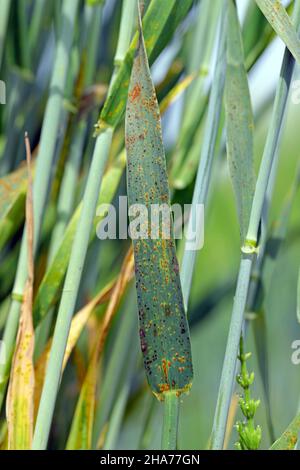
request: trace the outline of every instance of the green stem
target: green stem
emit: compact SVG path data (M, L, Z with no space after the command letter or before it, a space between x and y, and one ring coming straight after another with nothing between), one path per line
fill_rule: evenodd
M34 207L34 217L35 223L34 230L35 252L38 245L39 235L43 217L44 209L48 193L48 188L51 176L51 169L55 152L56 141L59 128L63 96L68 70L70 52L73 39L74 26L79 0L64 0L62 12L62 25L61 34L57 46L55 62L50 88L50 94L46 107L41 136L34 183L34 199L33 203ZM13 352L18 324L23 292L27 276L27 252L26 229L23 236L22 244L12 296L12 300L9 314L4 333L3 341L6 347L7 355L5 363L0 365L0 408L3 402L10 368L10 363Z
M119 66L123 61L130 43L134 24L135 19L136 5L136 0L123 0L122 11L122 21L121 21L119 34L117 47L114 60L115 68L114 72L117 72Z
M253 257L249 256L243 255L241 260L232 315L225 355L216 409L211 444L213 450L222 450L223 448L227 422L228 412L230 404L236 370L236 361L238 354L239 344L243 322L243 314L245 310L248 290L249 289L250 279L253 261Z
M176 394L176 392L166 392L164 398L164 415L163 419L162 442L162 450L177 450L178 421L179 413L179 399Z

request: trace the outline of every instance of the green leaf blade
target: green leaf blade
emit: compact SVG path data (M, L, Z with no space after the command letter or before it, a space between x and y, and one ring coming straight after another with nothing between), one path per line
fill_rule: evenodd
M136 281L139 311L141 348L144 356L144 363L149 384L153 392L159 399L163 399L166 392L175 391L178 395L190 389L193 376L189 330L184 308L174 238L163 238L159 229L159 237L155 240L151 235L147 238L133 239L135 261ZM154 204L167 206L170 235L173 229L171 217L169 191L165 157L162 138L159 110L154 88L151 77L143 38L141 34L132 71L126 114L126 137L128 193L129 207L135 204L140 204L147 208L148 216Z
M298 38L297 33L285 9L279 0L255 0L258 6L266 18L278 35L283 41L294 57L297 62L300 63L300 42Z
M232 0L229 0L228 17L227 69L227 74L225 90L225 103L227 138L227 149L229 168L236 198L237 207L240 223L240 228L242 241L244 241L248 227L250 216L255 185L255 177L253 165L253 117L249 90L247 76L244 64L244 57L241 33L236 9Z
M298 414L290 424L281 436L273 444L270 449L271 450L294 450L298 440L298 435L300 431L300 414Z

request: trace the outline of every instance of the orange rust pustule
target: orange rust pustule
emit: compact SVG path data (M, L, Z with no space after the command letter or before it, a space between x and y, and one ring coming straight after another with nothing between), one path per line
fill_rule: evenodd
M141 86L137 83L132 90L132 91L129 96L129 97L132 103L133 102L138 98L140 97L141 91Z
M159 389L160 393L164 393L170 391L170 385L166 383L167 384L161 384L159 385Z
M169 360L163 359L162 364L163 373L165 378L166 383L167 382L169 381L168 376L168 372L171 365L171 362Z

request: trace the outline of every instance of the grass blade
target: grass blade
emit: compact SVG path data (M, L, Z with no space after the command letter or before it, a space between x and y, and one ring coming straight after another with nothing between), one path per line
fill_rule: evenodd
M152 391L160 400L164 400L166 395L174 395L178 407L178 396L190 389L193 375L189 331L184 308L177 260L173 232L165 157L162 139L159 109L151 77L142 30L141 19L139 15L139 40L133 66L130 83L126 114L127 185L129 207L139 203L150 211L154 204L167 207L167 224L171 238L165 240L162 235L162 227L158 229L159 238L133 239L137 292L139 312L141 347L144 357L144 364L148 381Z
M284 432L275 442L271 447L270 450L294 450L298 440L298 436L300 431L300 414L298 415L297 415Z
M33 430L33 421L34 377L33 355L34 347L34 332L32 318L33 286L34 276L33 241L34 226L33 215L33 204L31 166L31 156L29 140L27 136L25 137L28 169L28 188L26 202L26 220L28 247L28 278L26 282L22 307L16 347L12 365L11 374L7 398L8 445L8 450L29 450L31 446Z
M287 13L280 0L255 0L257 4L263 13L266 18L278 35L283 41L294 57L297 62L300 63L300 42L295 29Z
M136 277L140 319L141 343L148 380L153 392L159 396L165 392L174 389L179 392L189 388L192 379L189 334L183 305L174 240L163 240L160 229L160 235L158 240L134 240L134 250L136 270ZM126 135L128 190L129 207L135 203L143 204L150 209L152 204L167 204L169 209L169 193L164 151L161 134L159 112L154 89L150 74L143 38L142 31L132 71L126 115ZM175 353L180 357L184 358L184 366L182 374L178 373L178 361L172 358ZM148 330L148 323L151 318L153 323L153 328ZM169 334L163 338L164 346L162 350L162 337L167 330ZM153 361L154 350L157 352L157 359ZM157 338L153 329L157 330ZM178 345L173 345L176 340ZM148 102L148 106L143 105Z
M244 56L241 32L234 2L229 0L228 17L227 58L227 74L225 90L225 100L227 143L227 153L231 177L235 193L240 225L242 244L244 241L249 223L250 214L255 185L255 179L253 163L253 116L247 76L244 61Z
M249 4L243 24L243 39L245 58L246 69L249 70L255 63L258 58L264 51L275 35L275 32L272 28L255 2L249 2Z

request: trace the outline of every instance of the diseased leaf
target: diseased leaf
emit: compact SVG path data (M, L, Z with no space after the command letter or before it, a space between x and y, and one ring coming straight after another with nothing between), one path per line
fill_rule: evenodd
M97 380L102 354L106 339L113 319L121 300L128 285L133 276L133 254L131 248L127 254L123 263L120 274L114 287L112 293L104 318L100 325L94 350L89 364L88 369L80 394L77 404L66 449L79 450L90 449L92 444L92 433L94 421L95 399Z
M25 287L15 351L12 364L7 400L8 443L8 450L27 450L31 448L33 431L34 393L34 369L33 362L34 340L34 333L32 317L33 284L34 276L33 237L34 230L33 211L32 179L31 172L31 155L28 137L26 136L25 140L26 144L27 161L28 169L28 187L26 201L26 221L28 252L28 277Z
M193 0L180 0L180 2L173 0L164 0L164 3L159 0L152 0L143 20L145 40L148 54L152 63L164 48L172 36L177 27L186 15L192 5ZM116 127L124 113L127 99L129 80L135 51L138 39L138 34L136 34L133 39L129 49L110 90L103 109L97 126L100 131L102 127L110 126Z
M271 447L270 450L294 450L298 440L298 436L300 431L300 414L298 414L280 437L280 438L275 441Z
M227 139L227 152L231 177L235 193L240 224L241 237L243 242L245 238L248 227L251 209L255 186L255 178L253 166L253 118L248 83L247 76L244 64L244 58L241 34L236 8L233 0L228 0L228 29L227 52L227 73L225 89L225 104Z
M148 238L133 239L137 292L139 312L141 345L148 382L154 394L162 400L165 392L174 390L179 394L190 389L193 375L189 331L184 308L175 246L173 238L173 230L165 156L162 139L159 109L150 73L142 29L140 21L140 34L130 82L126 114L127 185L128 199L130 208L135 204L142 204L148 211L148 223L145 229ZM150 233L149 213L154 204L165 207L167 211L163 226L169 234L168 238L162 237L162 227L158 227L158 238L154 238ZM131 223L133 218L131 213Z
M290 18L282 4L280 0L255 0L258 6L266 18L278 35L283 41L294 57L297 62L300 63L300 42L298 38L297 33L291 22Z

